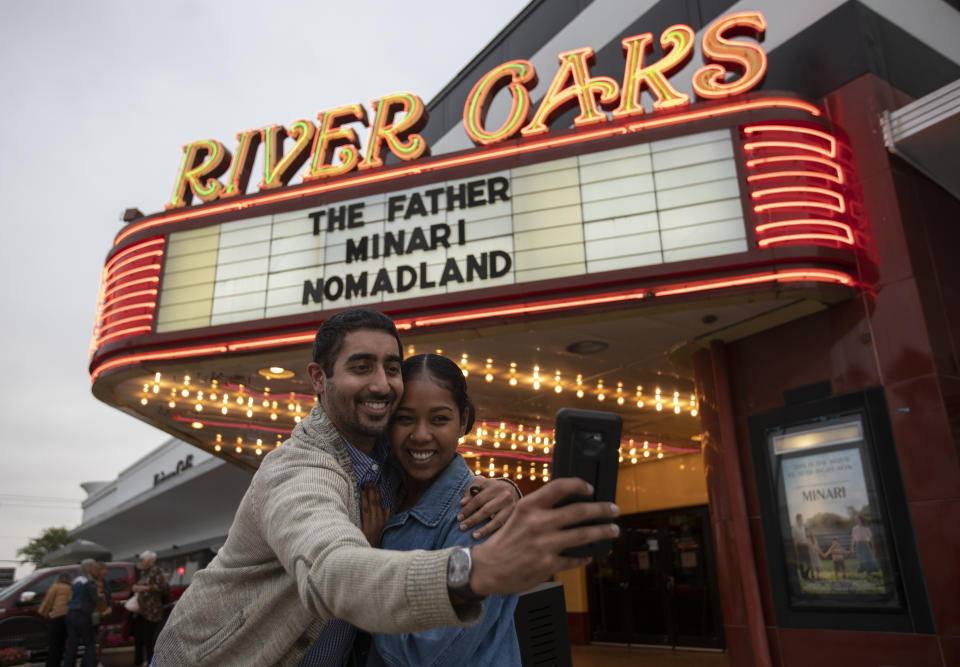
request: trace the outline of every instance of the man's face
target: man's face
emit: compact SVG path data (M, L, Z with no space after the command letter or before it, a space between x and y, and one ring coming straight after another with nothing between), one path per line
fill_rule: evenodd
M364 450L370 450L378 436L385 432L392 414L403 392L401 372L401 360L396 339L384 330L360 329L348 333L333 366L333 374L328 377L319 364L308 364L308 371L323 408L345 438L353 445Z

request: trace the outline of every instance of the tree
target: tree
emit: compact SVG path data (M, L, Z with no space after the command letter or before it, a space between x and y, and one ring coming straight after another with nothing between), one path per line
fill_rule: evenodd
M17 549L17 556L22 558L21 563L31 563L37 568L42 567L42 559L53 551L65 546L74 540L70 538L66 527L52 527L43 530L39 537L30 539L26 546Z

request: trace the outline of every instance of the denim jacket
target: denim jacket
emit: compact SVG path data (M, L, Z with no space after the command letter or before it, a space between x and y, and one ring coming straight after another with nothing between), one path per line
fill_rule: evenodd
M459 667L474 665L520 666L521 662L513 616L518 596L488 596L483 603L483 614L479 623L471 627L440 627L416 633L374 635L368 667L411 665L434 666L449 665ZM455 546L472 546L478 544L469 531L460 531L456 516L460 509L459 500L475 477L457 453L452 462L424 494L415 506L392 517L385 526L381 538L381 547L394 550L437 549Z

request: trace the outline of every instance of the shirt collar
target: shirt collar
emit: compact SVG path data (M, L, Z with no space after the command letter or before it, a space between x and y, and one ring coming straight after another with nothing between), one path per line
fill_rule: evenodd
M355 480L358 487L370 482L376 482L382 473L386 461L389 448L385 439L379 437L374 445L371 457L351 444L345 437L341 436L354 469Z
M407 515L414 518L422 524L428 527L435 527L450 514L451 505L459 499L466 482L474 477L458 452L451 463L425 492L415 506L409 510L398 514L395 518L399 524L404 523ZM391 519L386 526L394 525L394 519Z

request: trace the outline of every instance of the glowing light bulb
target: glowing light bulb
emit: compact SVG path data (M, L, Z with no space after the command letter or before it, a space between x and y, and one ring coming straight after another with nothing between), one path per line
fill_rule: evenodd
M144 397L145 398L141 398L140 403L142 405L146 406L148 403L148 399Z
M201 403L197 403L194 407L197 412L202 412L203 410L203 406Z

